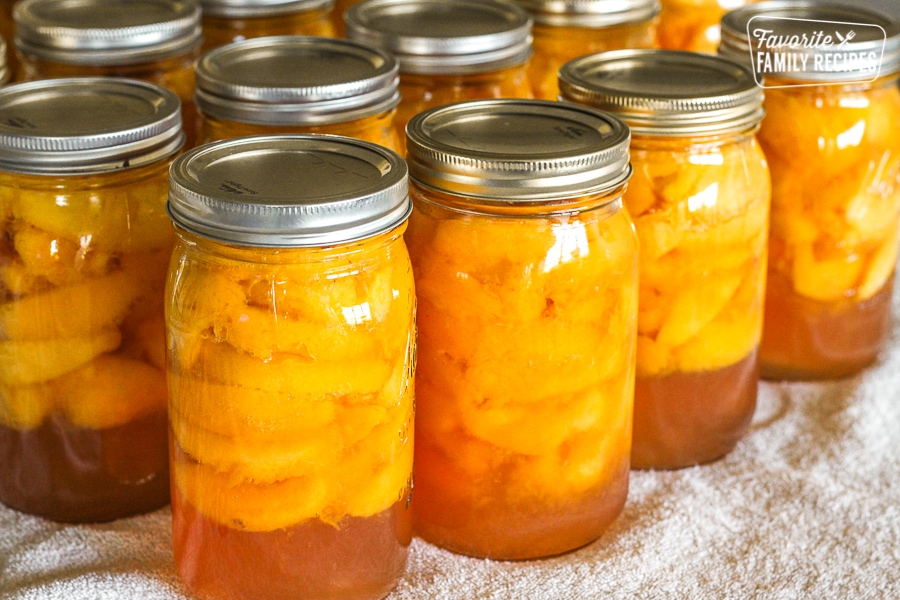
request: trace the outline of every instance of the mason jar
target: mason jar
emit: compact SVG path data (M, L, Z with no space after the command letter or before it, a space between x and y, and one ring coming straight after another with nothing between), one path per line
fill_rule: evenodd
M752 3L758 0L661 0L661 10L657 29L660 47L666 49L692 51L712 54L716 54L721 38L720 21L726 12Z
M900 95L897 76L900 71L900 21L853 5L825 6L812 2L761 2L735 11L723 17L721 54L745 61L751 57L746 25L753 16L784 18L777 27L800 35L821 29L820 21L828 21L847 42L828 50L817 48L795 51L806 55L809 67L836 56L863 55L862 70L840 71L811 70L764 75L766 113L758 137L770 163L773 184L768 279L761 353L761 373L766 378L811 380L841 377L856 373L876 360L890 333L892 321L891 300L898 247L898 225L900 218ZM757 47L755 38L752 50L764 62L765 53Z
M196 64L197 102L200 129L198 137L201 143L243 136L277 133L323 133L343 135L379 144L399 152L401 145L393 122L399 100L397 60L384 50L341 39L298 36L260 38L233 43L205 53Z
M621 198L629 174L628 129L618 118L588 108L546 101L503 99L462 102L425 111L409 121L407 146L414 211L407 234L418 293L419 365L417 375L414 528L423 539L454 552L497 559L526 559L557 554L579 547L599 537L621 511L627 495L631 443L637 301L637 239Z
M553 0L513 0L533 15L534 53L528 70L534 97L547 100L557 100L559 92L557 80L560 67L568 61L581 56L608 50L632 48L654 48L657 44L657 26L660 7L659 0L582 0L577 2Z
M208 50L233 42L262 37L296 35L334 37L335 33L331 20L331 12L335 0L199 0L202 9L203 49Z
M208 144L182 156L172 167L168 209L178 234L167 286L167 320L175 564L187 587L199 597L215 599L384 598L402 574L411 537L409 506L413 455L413 375L415 364L415 298L411 267L403 236L410 209L406 165L396 153L374 144L337 136L280 135L247 137Z
M22 0L14 8L16 50L20 60L21 79L28 81L44 79L89 76L118 77L142 80L165 87L177 94L182 103L183 121L188 147L194 144L195 122L193 61L198 57L201 40L200 7L192 0Z
M0 211L3 229L0 274L0 501L17 510L64 522L106 521L153 510L169 503L163 291L174 235L165 211L168 165L184 143L178 96L158 86L130 80L103 78L78 78L16 84L0 89Z
M766 160L755 136L762 116L763 94L748 68L717 56L671 50L622 50L593 54L568 62L560 71L561 99L609 111L623 119L632 131L631 158L634 173L624 197L625 206L635 223L640 245L640 282L632 468L653 469L679 468L709 462L728 453L747 431L757 402L758 354L762 325L770 194L770 179Z
M526 68L531 52L531 19L525 11L506 1L490 0L364 0L346 12L347 38L363 43L385 48L397 57L399 63L401 99L395 121L402 143L405 139L404 128L414 115L429 108L462 100L501 98L531 98L531 90Z

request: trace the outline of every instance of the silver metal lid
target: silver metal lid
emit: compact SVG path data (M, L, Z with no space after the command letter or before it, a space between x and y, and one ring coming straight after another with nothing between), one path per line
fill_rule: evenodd
M15 44L22 52L47 60L61 63L97 66L139 64L185 53L198 46L201 40L200 9L194 0L23 0L15 6L14 15L16 29Z
M666 50L641 50L631 49L604 52L577 58L563 65L559 73L559 85L562 99L612 112L624 120L634 134L677 136L725 133L743 131L758 124L764 115L762 89L757 86L751 69L725 58L700 53Z
M509 2L497 0L365 0L349 9L345 14L347 37L363 43L386 48L398 58L401 73L438 74L462 74L491 71L525 63L532 54L531 18L526 11Z
M0 169L13 172L62 175L104 172L143 165L172 156L183 146L184 139L179 98L171 91L153 84L121 78L72 78L68 79L52 79L16 84L0 89Z
M387 51L342 39L298 36L256 38L232 43L207 52L199 59L195 67L197 87L196 96L197 106L205 113L241 122L269 125L315 125L350 121L381 113L396 106L399 102L397 61Z
M314 11L317 10L330 11L334 4L335 0L199 0L204 14L210 16L230 18L257 18Z
M171 167L168 212L174 222L188 231L223 242L256 247L304 247L333 245L367 238L389 230L403 222L411 212L406 164L398 154L378 145L340 136L324 135L272 135L230 139L201 146L177 158Z
M639 23L648 21L658 15L661 9L660 0L512 0L533 14L534 22L541 25L567 27L602 28L618 25Z
M800 61L805 55L807 68L796 70L791 67L803 64L791 60L789 71L770 74L808 81L860 81L873 79L878 75L888 75L900 71L900 20L854 4L835 5L803 0L774 0L750 5L725 13L721 23L721 43L718 51L720 55L752 65L759 81L764 75L758 68L759 53L774 55L776 53L796 55ZM805 36L813 46L781 47L766 48L768 43L750 35L747 28L751 23L758 29L772 30L772 36L798 36L799 41ZM815 37L820 32L831 37L832 43L827 47L821 45L822 38ZM825 70L826 63L838 68ZM845 70L841 65L855 68L851 71ZM852 54L854 59L852 63L846 61ZM817 58L822 69L815 68Z
M531 202L535 203L609 191L624 183L630 177L629 152L630 133L627 125L615 116L582 105L538 100L499 99L461 102L430 109L414 117L407 125L407 159L412 179L429 187L476 199L484 206Z

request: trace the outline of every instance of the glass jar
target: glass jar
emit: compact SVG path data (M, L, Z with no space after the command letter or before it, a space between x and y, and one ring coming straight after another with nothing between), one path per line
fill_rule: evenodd
M723 20L722 54L745 60L750 56L746 27L748 19L759 15L838 22L835 29L845 37L852 32L852 41L836 50L862 53L874 46L885 54L869 66L881 69L877 79L872 72L800 72L766 75L766 113L758 138L769 160L773 182L768 282L761 352L761 373L766 378L807 380L833 378L853 374L875 361L891 330L891 297L897 254L900 217L900 135L900 93L896 84L900 67L900 22L855 6L823 6L796 2L763 3L729 13ZM799 29L814 28L817 24L793 19ZM856 24L876 24L880 29Z
M200 124L199 139L201 143L244 136L272 133L324 133L342 135L379 144L399 152L401 145L393 121L399 99L397 61L385 51L346 40L296 36L252 39L227 45L204 54L196 65L198 115Z
M758 351L762 324L770 192L770 179L766 160L754 136L762 116L763 95L749 69L719 57L690 52L659 50L621 50L585 56L565 64L560 72L561 98L611 112L624 120L632 130L631 157L634 173L624 197L625 206L634 220L640 243L640 283L632 467L646 469L680 468L709 462L728 453L748 429L757 403Z
M0 501L18 510L63 522L103 522L152 510L169 503L163 291L174 235L165 211L168 165L183 143L178 97L161 87L140 82L97 78L79 78L16 84L0 90L0 210L3 232L0 283Z
M336 36L340 37L344 37L346 34L344 19L344 15L347 10L356 4L357 4L362 0L335 0L335 1L331 14L332 23Z
M402 144L405 140L405 126L414 115L429 108L464 100L500 98L531 98L531 89L526 70L527 62L531 54L531 20L527 13L510 3L493 0L366 0L352 7L346 14L348 38L373 46L383 47L396 56L399 63L401 99L395 121Z
M404 570L411 531L409 509L413 454L413 373L415 365L415 296L409 256L402 237L410 210L405 163L397 154L376 145L344 137L307 135L254 136L211 143L181 157L172 167L169 211L179 233L167 287L174 550L177 570L189 589L201 598L261 600L291 598L379 599L388 593Z
M567 62L578 57L607 50L634 48L651 48L657 45L656 30L660 8L659 0L621 0L615 3L608 0L585 0L578 2L551 0L513 0L519 5L528 10L534 18L534 53L528 70L534 97L549 100L557 100L559 93L557 78L560 67Z
M16 30L15 45L20 60L21 78L26 81L54 78L83 77L117 77L141 80L168 88L181 99L187 148L194 144L196 126L195 122L193 61L198 57L201 40L200 8L191 0L21 0L14 9Z
M758 0L661 0L661 12L657 31L660 47L666 49L682 50L716 54L720 41L720 22L723 15L727 12L752 3Z
M637 299L637 244L633 225L620 200L629 175L627 126L614 117L587 108L545 101L504 99L464 102L428 110L413 118L408 127L408 158L414 211L407 234L418 294L419 366L417 372L417 396L414 516L415 533L432 543L462 554L499 559L526 559L561 553L584 545L599 537L620 512L627 496L631 439Z
M199 0L203 12L202 23L204 41L203 50L209 50L233 42L262 37L296 35L334 37L335 33L330 16L335 0Z

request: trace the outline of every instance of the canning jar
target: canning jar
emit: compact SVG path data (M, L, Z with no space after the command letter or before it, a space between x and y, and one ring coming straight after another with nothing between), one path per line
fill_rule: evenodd
M196 64L197 102L200 129L198 138L201 143L244 136L277 133L325 133L342 135L376 143L399 152L401 146L393 121L399 99L397 61L384 50L341 39L298 36L260 38L233 43L205 53Z
M412 532L409 513L413 452L413 374L415 363L415 296L410 261L402 236L410 209L405 162L395 153L377 145L339 136L279 135L213 142L183 156L172 166L169 208L178 236L167 287L174 550L177 570L189 589L201 598L271 600L290 598L381 599L403 573Z
M260 37L296 35L334 37L335 33L331 20L331 12L335 0L199 0L202 9L203 49L208 50L233 42Z
M627 494L631 440L637 298L637 246L634 227L620 200L629 173L627 128L619 119L588 108L546 101L505 99L464 102L428 110L413 118L408 127L408 157L414 210L407 235L417 285L419 346L415 466L414 529L423 539L458 553L498 559L525 559L562 553L588 543L600 536L622 509Z
M665 49L682 50L716 54L720 41L720 22L723 15L727 12L752 3L757 0L661 0L661 9L657 31L660 47Z
M659 0L585 0L577 2L552 0L513 0L519 5L528 10L533 16L534 53L528 71L535 99L558 100L558 71L563 64L577 57L607 50L634 48L651 48L657 45L656 31L660 7Z
M194 80L193 63L199 54L201 40L200 7L192 0L21 0L14 9L16 50L20 60L20 78L26 81L54 78L93 76L130 78L150 82L167 88L177 94L181 100L187 148L193 145L195 136Z
M560 71L561 98L611 112L624 120L632 130L631 157L634 173L624 197L625 206L635 223L640 246L640 281L632 468L678 468L709 462L729 452L748 429L757 402L758 354L762 323L770 194L770 179L766 160L755 136L762 114L763 95L749 68L719 57L691 52L660 50L624 50L593 54L568 62Z
M834 29L848 41L830 51L818 47L806 51L809 66L849 53L873 57L862 62L863 69L852 72L815 70L765 75L766 113L758 137L770 163L773 186L768 279L760 362L762 376L775 379L824 379L851 375L875 361L891 330L891 299L897 255L900 214L900 95L897 84L900 67L900 22L856 6L828 6L798 2L763 2L729 13L723 20L721 53L745 60L750 56L746 24L752 16L788 17L792 33L812 35L822 25L811 20L836 22Z
M157 509L169 502L163 289L175 233L165 213L168 165L183 143L178 97L161 87L141 82L99 78L78 78L16 84L0 90L0 214L3 229L0 272L0 501L18 510L65 522L105 521Z
M336 36L340 37L344 37L346 33L344 19L345 12L354 5L359 3L362 0L335 0L331 15L332 23Z
M404 129L410 118L428 108L463 100L500 98L531 98L531 90L525 67L531 54L531 20L527 13L509 2L498 0L365 0L346 12L347 38L363 43L384 48L396 56L399 64L401 99L395 121L402 144L405 139Z

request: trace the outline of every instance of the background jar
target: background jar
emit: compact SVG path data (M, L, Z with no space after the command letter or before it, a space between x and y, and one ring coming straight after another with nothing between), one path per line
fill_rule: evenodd
M723 15L727 12L752 3L758 0L661 0L661 10L658 27L659 46L665 49L682 50L716 54L721 39L720 22Z
M889 335L892 321L891 298L897 254L900 216L900 129L900 94L896 85L900 66L900 24L892 18L854 6L827 6L798 2L762 2L727 14L723 20L721 53L744 61L751 55L745 25L753 15L832 21L851 24L834 26L844 37L853 31L852 40L837 51L864 53L874 50L880 56L867 65L881 73L801 72L765 75L766 113L758 137L770 163L773 187L767 294L761 350L761 372L764 377L780 379L821 379L850 375L874 361ZM793 22L798 33L811 24L801 20ZM859 22L882 27L858 27Z
M195 122L193 62L197 58L201 41L200 8L193 0L22 0L14 9L16 50L20 60L21 78L26 81L67 77L98 76L137 79L162 86L176 93L181 100L188 148L194 143Z
M637 299L637 246L633 227L620 198L628 175L628 128L614 117L583 107L539 100L464 101L416 115L408 127L408 154L414 210L407 235L417 285L419 348L417 395L414 525L417 534L435 544L462 554L500 559L524 559L557 554L582 546L599 537L620 512L628 491Z
M762 325L770 192L770 180L766 160L754 136L762 116L763 95L750 70L727 59L694 53L662 50L621 50L590 55L568 62L560 71L561 98L606 110L622 118L632 130L631 157L634 173L624 197L625 206L635 223L640 243L640 283L632 466L636 468L678 468L709 462L729 452L748 429L757 402L758 352Z
M84 77L18 84L0 90L0 211L4 236L0 269L0 500L18 510L65 522L106 521L155 509L169 502L163 291L174 234L164 211L169 163L183 143L178 97L163 88L142 82Z
M330 16L335 0L199 0L203 11L202 22L204 40L202 49L207 50L233 42L260 37L295 35L334 37L335 33Z
M555 0L513 0L533 15L534 54L529 67L529 75L535 99L557 100L559 91L557 80L559 68L568 61L581 56L608 50L631 48L651 48L657 45L656 30L660 8L659 0L625 0L617 2L606 0L587 0L580 2L559 2Z
M172 167L169 211L179 233L167 289L174 543L176 568L191 591L203 598L383 598L404 570L411 532L409 511L413 453L414 288L409 258L402 236L410 210L405 163L398 155L379 146L340 136L252 136L209 144L183 156Z
M348 38L365 44L384 48L396 56L399 63L401 99L395 121L402 143L405 139L404 129L410 118L428 108L463 100L500 98L531 98L531 90L526 68L531 52L531 20L527 13L509 2L493 0L366 0L352 7L346 14Z
M196 64L197 100L200 128L198 138L201 143L243 136L277 133L324 133L342 135L379 144L399 152L401 145L393 122L399 100L397 61L384 50L340 39L294 36L252 39L227 45L204 54Z

